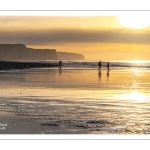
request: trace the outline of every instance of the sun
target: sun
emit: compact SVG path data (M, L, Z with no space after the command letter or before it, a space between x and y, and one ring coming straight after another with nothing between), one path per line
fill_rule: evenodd
M144 28L150 25L150 22L148 17L147 16L139 15L127 14L129 15L123 15L119 16L119 23L123 26L130 28L132 28L139 29Z

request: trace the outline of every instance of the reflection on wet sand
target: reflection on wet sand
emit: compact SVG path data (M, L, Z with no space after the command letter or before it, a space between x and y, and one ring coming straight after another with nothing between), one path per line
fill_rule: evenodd
M107 71L107 82L109 79L109 68Z
M101 69L98 69L98 77L101 82L102 77L101 79L102 76L102 72ZM106 74L107 80L108 81L109 80L110 70L107 70Z
M58 69L39 69L27 71L0 74L0 112L6 112L14 114L13 119L9 119L9 117L3 116L5 114L0 113L0 122L2 119L9 124L13 124L17 125L17 128L13 126L9 132L10 133L14 132L15 128L19 133L19 129L27 133L62 133L72 133L95 134L93 133L102 134L132 134L130 133L139 134L139 133L146 134L150 134L150 127L149 129L150 121L149 117L150 111L150 102L149 104L150 96L149 90L150 84L150 72L148 69L139 71L131 70L111 70L111 76L110 71L104 70L78 70L72 69L68 70L63 69L63 73L59 72ZM17 118L21 120L19 125ZM25 129L28 123L28 130ZM102 80L98 83L98 78ZM36 127L35 131L33 131L33 127ZM109 83L107 80L109 77Z
M59 69L59 73L61 76L62 71L63 70Z
M98 74L99 80L101 80L102 72L101 74L101 69L98 69Z

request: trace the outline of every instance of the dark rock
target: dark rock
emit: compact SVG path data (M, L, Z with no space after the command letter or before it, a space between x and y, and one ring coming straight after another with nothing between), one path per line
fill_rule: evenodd
M60 126L58 124L48 123L44 123L39 125L43 126Z
M109 124L111 123L105 120L101 120L97 121L92 120L94 121L88 121L85 123L94 124Z
M84 129L90 128L88 126L84 125L74 125L77 127L86 128Z
M17 69L21 70L19 69L34 68L39 68L44 67L42 68L47 67L56 67L59 65L54 63L52 64L49 63L47 62L48 63L44 62L40 63L42 62L23 62L9 61L0 61L0 70L8 70Z

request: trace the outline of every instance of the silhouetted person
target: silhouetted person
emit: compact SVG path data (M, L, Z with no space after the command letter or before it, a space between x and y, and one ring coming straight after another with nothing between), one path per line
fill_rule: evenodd
M107 61L107 66L106 64L108 71L109 69L109 63Z
M62 61L59 61L59 69L61 70L62 65Z
M98 63L99 69L101 69L102 64L101 61Z

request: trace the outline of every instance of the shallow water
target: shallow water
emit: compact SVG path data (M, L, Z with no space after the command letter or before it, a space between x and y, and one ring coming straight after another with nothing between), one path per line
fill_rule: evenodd
M117 70L110 70L109 72L106 70L91 70L87 69L83 70L70 68L71 69L64 68L61 72L57 69L32 69L14 72L4 72L0 74L0 113L1 117L0 122L9 122L9 124L13 123L13 117L19 117L23 120L30 122L27 118L32 120L31 126L23 132L32 133L69 133L107 134L150 134L150 121L149 117L150 111L150 95L149 91L150 83L150 71L147 69L138 69L134 68ZM11 119L8 117L3 115L2 113L6 112L14 115ZM34 124L36 124L36 130L32 131ZM13 130L14 126L13 125L9 131ZM22 123L21 127L24 128Z

